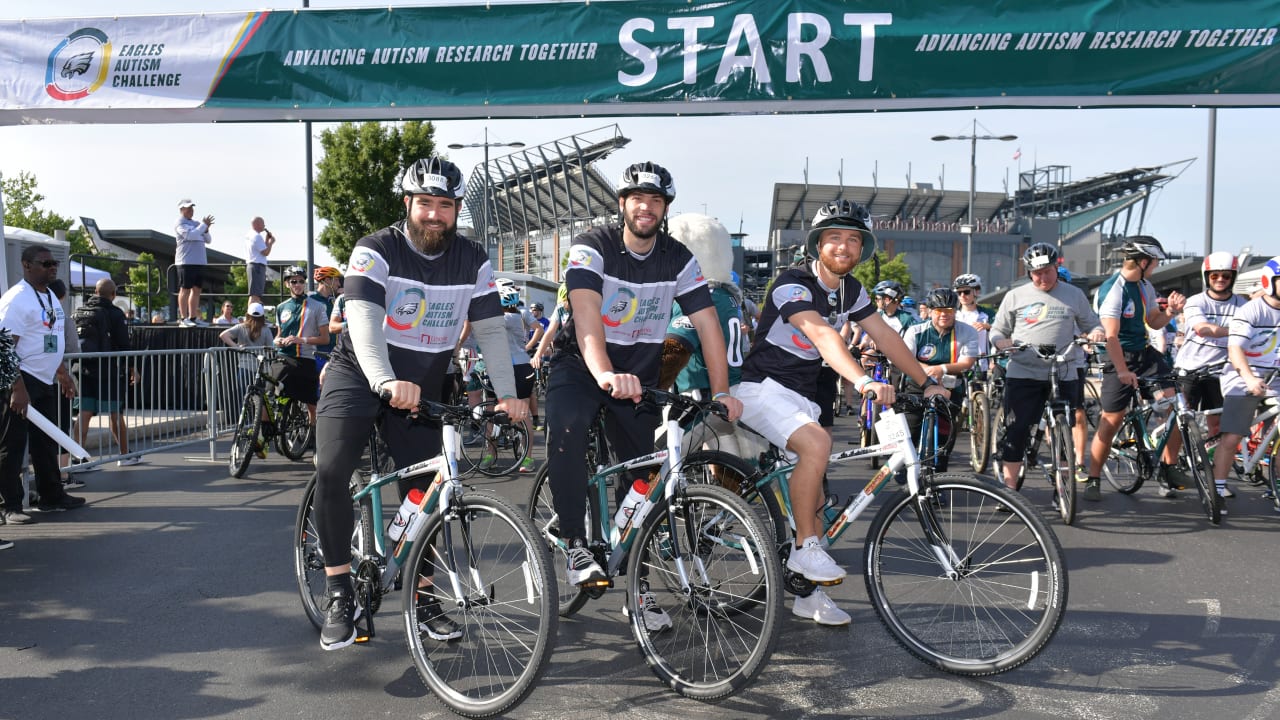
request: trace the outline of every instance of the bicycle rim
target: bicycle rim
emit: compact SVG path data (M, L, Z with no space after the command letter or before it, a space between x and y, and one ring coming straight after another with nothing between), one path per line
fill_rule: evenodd
M632 631L651 670L678 694L709 701L728 696L750 683L765 665L773 650L783 593L781 574L770 536L754 513L743 500L722 487L690 483L670 516L666 502L659 503L651 512L628 558L628 608ZM640 609L638 593L643 582L670 619L670 628L650 631ZM681 589L677 557L689 573L689 591Z
M1051 478L1053 483L1056 506L1065 525L1073 524L1076 514L1075 450L1065 415L1058 415L1057 424L1053 429Z
M432 516L415 546L405 569L404 619L409 650L421 676L439 700L455 712L466 717L489 717L503 712L518 704L534 686L549 658L559 628L554 597L555 580L537 532L519 510L500 497L487 492L469 492L458 499L450 517ZM431 612L429 602L436 601L447 617L461 627L461 637L446 642L432 639L420 623L420 615ZM449 567L444 539L447 526L457 566Z
M558 586L558 615L565 617L571 616L583 607L589 597L579 587L568 582L567 571L567 558L564 547L559 544L559 524L554 508L548 464L544 464L535 477L530 498L527 504L530 519L547 549ZM594 527L592 504L588 498L588 513L586 528Z
M280 431L276 437L277 447L282 455L292 461L301 461L306 451L311 431L307 409L304 404L290 399L286 405L279 422Z
M1131 494L1139 490L1145 480L1140 457L1140 441L1132 420L1125 419L1116 433L1107 459L1103 467L1103 476L1114 489L1125 494Z
M1194 480L1203 511L1209 522L1214 525L1220 524L1223 499L1218 496L1213 476L1213 469L1207 455L1207 446L1202 430L1193 422L1180 422L1179 426L1183 434L1183 454L1189 467L1189 471Z
M262 396L256 393L250 393L245 398L229 454L229 469L232 476L238 478L243 477L256 450L255 446L261 431Z
M985 472L990 462L991 451L990 432L990 410L987 397L984 392L974 392L969 398L971 418L969 431L970 437L971 466L974 472L980 473Z
M867 590L877 614L896 641L918 658L931 665L958 675L979 676L1004 672L1028 662L1051 640L1061 621L1067 596L1067 577L1062 551L1056 537L1026 500L1019 495L969 476L935 475L930 490L932 497L918 499L901 490L888 500L871 523L864 553L864 573ZM921 504L930 515L923 519L940 530L958 563L958 578L947 577L922 526Z

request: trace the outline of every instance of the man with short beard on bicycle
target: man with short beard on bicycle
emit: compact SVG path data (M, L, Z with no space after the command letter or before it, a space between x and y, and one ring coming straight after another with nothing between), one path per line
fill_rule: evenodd
M1223 251L1210 254L1203 262L1202 269L1204 291L1188 298L1184 307L1184 342L1175 359L1174 369L1192 372L1206 368L1213 370L1207 377L1179 379L1179 385L1190 410L1206 411L1223 408L1221 379L1228 356L1229 324L1236 313L1249 299L1233 292L1238 270L1238 260L1232 253ZM1218 435L1220 428L1220 414L1205 415L1207 437ZM1224 481L1219 487L1223 497L1234 497L1233 493Z
M1022 259L1031 282L1016 287L1006 294L994 315L989 339L996 349L1004 350L1017 343L1029 345L1052 345L1064 354L1075 336L1087 333L1093 342L1103 342L1105 337L1100 321L1082 290L1061 280L1058 271L1058 250L1047 243L1036 243L1027 249ZM1022 352L1011 355L1007 368L1004 401L1005 421L1000 448L1004 483L1011 489L1015 489L1030 434L1034 430L1049 398L1051 388L1048 363L1032 352ZM1059 375L1059 390L1073 410L1083 407L1083 386L1070 364L1064 364ZM1079 443L1083 443L1082 434L1072 437Z
M861 392L875 391L879 402L893 403L893 386L873 381L852 357L837 329L851 321L858 324L897 368L925 387L925 395L948 395L914 358L899 335L877 314L861 284L851 274L854 267L875 252L876 240L867 223L869 215L864 207L847 200L828 203L818 210L806 239L807 263L784 270L770 286L753 346L745 362L738 394L744 405L742 422L786 452L789 460L798 461L790 480L791 503L796 529L796 545L790 551L786 567L816 584L837 584L847 573L826 552L818 539L822 484L832 446L831 436L819 423L820 408L816 402L819 371L824 360ZM809 596L796 598L792 613L828 625L847 625L851 619L821 589L815 589Z
M1217 493L1220 498L1230 497L1226 479L1231 471L1237 448L1244 437L1249 435L1255 415L1265 397L1280 394L1280 375L1267 384L1265 375L1280 367L1280 355L1276 352L1280 344L1280 256L1268 261L1261 270L1261 294L1246 303L1236 311L1230 322L1227 349L1229 363L1220 379L1223 400L1220 426L1222 431L1214 458L1214 474ZM1220 499L1222 515L1228 514L1224 502Z
M692 253L663 230L668 209L675 196L674 182L668 170L649 161L626 167L617 191L620 224L592 229L574 238L565 277L571 308L569 322L556 338L546 398L547 454L554 508L558 517L560 536L567 542L567 581L573 585L602 581L607 577L588 546L585 528L588 470L584 462L588 430L602 406L607 408L608 441L618 458L632 458L653 452L653 437L660 418L652 408L637 405L645 389L658 383L663 343L675 300L695 327L706 358L711 398L724 404L730 421L738 419L740 403L729 395L725 343L706 282ZM640 581L638 606L644 609L643 621L650 632L671 627L671 620ZM619 483L617 498L620 505L632 483Z
M325 651L345 647L355 640L351 541L354 523L349 483L379 417L379 430L397 468L439 455L442 430L392 414L381 414L381 393L389 394L392 409L415 411L421 399L438 400L447 367L466 320L490 364L490 376L501 399L495 408L519 422L527 416L527 404L517 398L505 326L490 264L484 251L455 230L464 189L462 173L449 161L434 157L415 161L401 179L406 218L356 242L345 279L347 331L342 333L328 365L319 405L316 438L317 481L314 508L327 579L321 646ZM418 629L437 641L461 638L462 630L444 614L437 600L419 605ZM424 476L399 485L402 500L414 486L425 490L432 478Z

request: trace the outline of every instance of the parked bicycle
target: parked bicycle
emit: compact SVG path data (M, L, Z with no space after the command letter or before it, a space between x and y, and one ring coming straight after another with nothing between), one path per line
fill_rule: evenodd
M401 613L410 653L421 677L437 698L454 712L469 717L486 717L502 713L519 703L535 685L549 657L557 634L556 583L542 538L522 512L495 493L463 487L458 476L459 428L474 416L471 407L423 401L415 419L443 423L442 455L386 474L355 472L351 479L352 510L356 518L352 544L358 642L366 642L375 635L373 618L385 598L402 585ZM316 480L313 474L298 511L294 536L295 572L304 610L317 630L324 624L321 602L326 594L325 559L318 538L314 508ZM404 478L435 476L409 521L385 525L381 489ZM461 627L461 638L447 642L430 639L422 612L441 607ZM370 437L370 468L383 467L376 430ZM484 420L505 423L505 414L484 412Z
M683 452L683 432L679 419L690 410L723 413L722 405L656 390L645 390L644 402L672 406L665 427L667 450L616 463L609 459L601 411L590 429L587 460L591 473L588 483L587 521L591 550L609 578L600 584L584 587L567 584L566 539L561 537L552 497L549 467L544 466L536 477L528 505L530 514L554 560L560 590L559 611L564 617L576 613L588 599L600 598L620 573L629 576L626 609L634 637L653 672L678 694L710 701L730 695L750 683L766 664L774 647L782 595L781 575L769 530L739 496L704 479L735 458L723 453ZM634 512L621 527L615 525L609 502L615 479L630 486L638 477L648 483L647 510ZM672 620L669 629L648 628L639 596L650 593Z
M889 456L886 464L840 509L838 498L830 497L819 514L825 540L832 546L900 471L905 471L905 488L892 493L871 522L864 546L863 571L866 588L876 613L895 640L916 657L945 671L968 676L990 675L1016 668L1036 656L1054 636L1064 614L1068 581L1062 549L1053 532L1024 498L1008 489L970 475L934 473L911 440L904 411L923 413L919 447L937 450L937 416L947 401L900 394L892 409L884 411L877 425L878 445L831 454L831 465L876 455ZM777 447L770 448L760 469L745 469L735 478L724 468L712 479L738 487L743 497L773 522L784 562L791 549L794 529L788 484L794 467ZM800 575L784 569L788 591L805 597L816 585Z
M237 478L243 477L254 455L264 459L266 448L273 441L280 454L293 461L301 461L312 441L313 431L306 405L280 394L281 385L271 374L271 366L275 356L271 353L259 354L249 350L240 350L244 354L258 358L253 380L247 387L232 441L228 462L231 475Z

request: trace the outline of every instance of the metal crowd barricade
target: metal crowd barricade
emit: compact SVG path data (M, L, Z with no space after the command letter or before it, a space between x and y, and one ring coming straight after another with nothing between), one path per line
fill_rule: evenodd
M225 347L201 349L66 354L66 361L78 383L74 399L60 403L57 423L90 452L92 459L77 466L84 469L135 456L206 444L210 461L217 461L216 443L220 437L234 431L247 386L254 374L243 369L254 358ZM115 413L124 422L129 452L123 454L111 430L113 401L118 403ZM86 408L85 398L97 398L100 409L81 429L79 419L80 411ZM112 382L120 384L113 390Z

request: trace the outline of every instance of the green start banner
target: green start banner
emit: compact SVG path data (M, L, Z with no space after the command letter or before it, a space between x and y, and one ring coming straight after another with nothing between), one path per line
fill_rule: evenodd
M175 122L822 112L997 107L1151 106L1272 106L1280 104L1280 0L1059 0L1007 0L982 7L970 0L753 0L596 2L558 2L330 10L281 10L235 13L0 21L0 124L48 122Z

